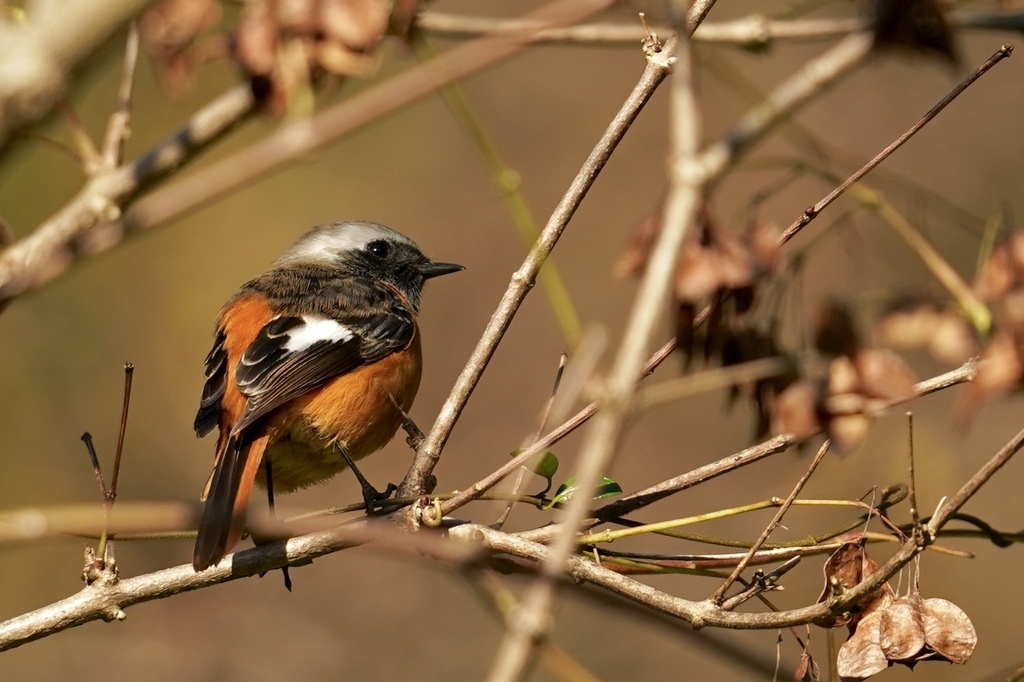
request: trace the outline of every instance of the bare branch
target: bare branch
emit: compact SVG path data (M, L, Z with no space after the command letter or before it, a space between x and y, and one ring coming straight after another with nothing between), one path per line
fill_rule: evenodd
M803 214L786 229L780 240L784 245L823 210L850 187L861 179L869 172L887 158L918 132L955 99L990 69L1011 54L1013 49L1011 45L1005 44L977 69L954 88L899 137L817 203L806 209Z
M827 438L821 446L805 472L762 533L730 575L715 592L711 599L717 603L721 604L728 589L740 576L751 560L764 544L781 522L783 517L793 504L797 497L828 451L831 443Z
M221 95L195 114L188 123L136 161L92 178L64 208L41 224L30 234L0 252L0 305L20 294L49 282L67 269L76 255L101 251L120 240L121 235L116 223L105 225L103 231L95 231L97 224L118 216L123 205L144 188L174 172L219 138L253 110L253 100L249 87L239 86Z
M621 517L681 491L784 451L810 437L800 438L793 434L780 434L761 443L673 478L625 496L596 510L593 517L584 523L580 529L586 530L605 520ZM974 361L970 361L959 368L915 384L916 397L926 395L964 382L973 381L977 375L978 367ZM559 530L557 526L548 526L540 529L518 533L519 537L538 542L549 542ZM887 409L909 401L904 400L888 404Z
M642 109L669 71L669 64L649 62L639 81L595 147L551 216L520 268L514 273L507 289L431 429L399 489L399 495L405 496L423 493L423 483L432 471L453 428L489 361L522 302L533 286L540 268L557 243L562 233L612 153Z
M70 73L118 28L145 6L149 0L65 0L61 2L39 3L31 5L24 22L0 21L0 155L20 129L45 115L58 103L68 86Z
M519 51L531 41L530 32L507 36L482 38L453 49L441 57L411 69L379 85L307 119L284 125L270 136L233 155L141 199L121 218L121 209L141 188L162 177L253 109L250 89L243 86L220 97L211 107L219 106L134 164L93 179L63 210L0 255L0 304L18 294L41 285L63 273L76 255L99 253L120 242L126 233L149 228L180 216L271 171L294 162L346 134L432 92L450 80L465 77ZM611 0L557 0L528 16L551 26L574 22L605 7ZM202 127L212 127L214 135L203 134ZM88 244L77 243L88 232Z
M447 542L430 533L409 534L389 523L361 520L329 530L263 545L227 556L219 565L197 573L190 563L127 579L93 583L74 596L0 623L0 652L97 619L124 620L124 609L132 605L191 591L289 566L308 564L315 558L349 547L369 543L380 548L418 558L423 555L459 564L471 563L478 552L473 544Z
M767 49L777 42L821 41L830 40L869 30L872 24L867 17L846 17L810 19L772 20L758 13L734 20L702 23L691 38L698 43L734 45L751 49ZM457 15L426 10L418 16L416 27L434 36L458 39L472 38L485 33L518 31L531 27L521 20ZM597 23L540 30L537 41L541 43L634 46L645 38L644 28L632 23ZM1024 32L1024 12L998 12L960 11L951 13L948 18L953 27L964 29ZM650 26L651 31L664 35L672 34L671 26Z
M650 341L667 299L680 248L697 212L704 178L693 172L700 138L700 121L688 33L682 30L675 56L672 96L672 148L670 154L670 192L666 203L663 225L645 272L625 329L626 333L602 394L602 410L588 428L582 444L577 477L579 492L568 503L561 530L542 566L541 574L524 595L515 618L510 619L505 636L488 676L492 682L521 680L530 662L536 642L547 633L557 578L564 573L566 563L576 546L576 530L588 514L591 494L617 449ZM664 52L649 54L649 63L668 69L670 64Z

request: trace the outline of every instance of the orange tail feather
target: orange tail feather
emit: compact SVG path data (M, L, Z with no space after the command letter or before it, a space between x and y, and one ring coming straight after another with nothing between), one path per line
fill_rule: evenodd
M205 506L199 528L193 558L193 567L197 572L217 564L241 538L244 528L249 497L270 436L264 435L249 442L245 441L243 434L229 439L223 452L219 453L213 474L207 485Z

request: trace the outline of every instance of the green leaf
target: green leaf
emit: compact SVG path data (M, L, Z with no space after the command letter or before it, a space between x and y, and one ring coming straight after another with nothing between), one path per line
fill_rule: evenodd
M529 460L525 465L529 469L538 475L544 478L550 483L552 478L558 470L559 462L555 454L550 451L544 451ZM525 447L511 452L513 458L525 451Z
M571 477L560 485L551 501L545 508L549 508L555 504L567 502L578 490L578 482L576 477ZM597 500L617 495L623 492L621 487L615 480L608 477L603 477L597 488L596 493L593 499Z

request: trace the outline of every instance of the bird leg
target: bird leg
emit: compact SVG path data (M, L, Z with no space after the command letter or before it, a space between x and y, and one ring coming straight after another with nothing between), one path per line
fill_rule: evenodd
M275 509L275 502L273 484L272 464L269 456L265 456L264 459L269 510L271 518L276 518ZM281 569L283 575L285 588L290 592L292 591L292 583L289 572L289 566L283 566ZM254 544L260 544L254 534L253 538ZM259 577L263 577L266 573L261 573Z
M423 433L394 397L393 395L389 394L389 398L396 409L402 417L402 428L406 431L407 435L406 443L417 453L420 446L425 439L425 435Z
M378 491L374 488L360 471L344 446L339 446L340 451L349 467L357 478L361 486L362 494L367 514L372 514L377 507L382 505L378 504L386 500L397 491L397 486L392 483L388 483L386 490L382 493Z

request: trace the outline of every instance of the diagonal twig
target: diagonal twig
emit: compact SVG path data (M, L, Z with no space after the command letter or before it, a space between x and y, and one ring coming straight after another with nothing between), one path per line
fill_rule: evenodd
M789 509L828 451L831 443L827 438L822 444L803 475L798 481L789 495L781 505L773 518L743 558L736 566L730 575L713 594L711 599L717 603L721 604L728 589L738 579L749 563L781 522L783 517Z

